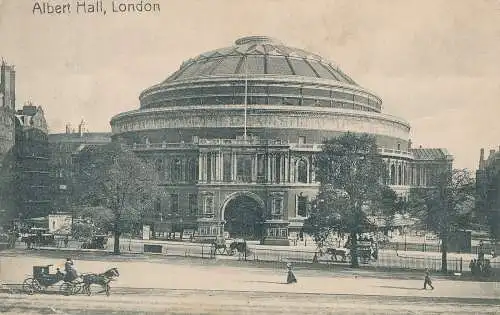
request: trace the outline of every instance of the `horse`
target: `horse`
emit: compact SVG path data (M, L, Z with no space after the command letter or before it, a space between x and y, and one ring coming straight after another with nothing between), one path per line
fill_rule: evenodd
M347 251L343 249L330 248L326 248L326 253L332 256L332 260L338 261L338 256L340 256L342 260L342 261L346 261L347 257Z
M118 269L114 267L104 272L99 274L86 274L82 275L82 279L84 284L83 287L83 292L85 292L91 296L90 285L94 284L98 284L103 288L106 295L110 296L110 287L109 283L114 280L120 275Z
M229 253L230 255L234 255L236 252L241 253L245 253L249 254L249 251L246 242L242 241L233 241L230 245L229 249Z
M214 250L214 254L220 254L227 253L227 246L225 242L226 241L213 241L212 244Z

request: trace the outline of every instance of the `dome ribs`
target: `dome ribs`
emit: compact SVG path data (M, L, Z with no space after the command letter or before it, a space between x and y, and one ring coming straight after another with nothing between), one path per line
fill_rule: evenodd
M240 75L246 72L243 68L247 62L247 73L252 76L267 75L277 76L281 75L286 76L293 75L293 76L337 81L346 84L359 85L335 65L319 55L299 48L289 47L274 39L263 36L250 36L236 40L235 45L213 50L200 54L196 58L190 59L182 64L180 68L163 82L173 82L177 81L201 79L212 76L221 76Z
M288 57L286 56L284 57L287 63L291 70L293 75L297 75L297 74Z
M242 55L240 58L240 59L236 67L235 72L236 74L240 74L241 72L241 68L243 64L245 61L245 55Z

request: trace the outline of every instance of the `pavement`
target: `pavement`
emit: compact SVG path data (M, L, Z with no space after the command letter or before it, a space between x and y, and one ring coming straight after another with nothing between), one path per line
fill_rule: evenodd
M0 312L7 314L185 314L274 314L278 313L299 314L457 314L500 314L500 284L491 282L460 282L434 277L435 290L423 290L423 276L412 278L373 277L372 273L341 268L330 270L313 270L305 268L294 269L298 284L285 284L286 268L282 265L271 268L257 268L244 264L236 266L215 264L212 260L199 260L145 257L137 254L123 257L101 256L75 258L75 263L79 272L101 272L112 267L117 267L121 276L112 283L111 297L101 294L70 296L41 294L30 296L19 294L0 293ZM49 256L50 252L9 252L0 257L0 282L5 288L12 284L19 284L31 274L33 265L62 265L65 258ZM59 291L57 286L48 289L47 293Z
M79 272L101 272L116 266L120 272L120 278L113 286L131 288L238 291L281 292L336 294L351 294L397 296L422 296L437 295L452 298L496 299L500 298L500 285L495 282L466 282L441 279L436 281L434 292L422 290L423 278L397 279L374 277L368 272L364 273L351 273L343 267L337 270L312 270L305 268L299 268L295 270L299 283L293 286L285 285L286 271L284 267L278 268L255 268L245 265L233 266L214 264L205 264L195 261L156 259L111 261L106 259L86 260L83 258L74 260ZM59 258L27 255L17 256L0 257L0 282L5 283L15 283L20 284L26 277L32 273L32 265L63 265L64 259Z

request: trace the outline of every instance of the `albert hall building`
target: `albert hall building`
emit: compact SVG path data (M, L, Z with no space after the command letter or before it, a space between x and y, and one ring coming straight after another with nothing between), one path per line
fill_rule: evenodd
M208 240L223 236L259 240L265 244L286 244L299 233L308 214L310 201L317 193L319 184L315 179L314 155L321 150L322 141L346 132L365 133L376 135L380 153L387 163L390 172L389 185L402 196L413 186L425 187L440 167L452 165L452 158L445 149L412 148L409 137L410 125L403 119L382 113L382 100L372 92L360 86L335 64L314 53L290 47L277 40L262 36L238 38L233 46L213 50L199 55L182 63L179 69L163 81L144 90L140 95L140 109L117 114L111 121L113 141L119 141L153 165L159 177L162 195L155 200L156 216L152 218L151 227L154 237L161 238L174 234L188 233L198 240Z

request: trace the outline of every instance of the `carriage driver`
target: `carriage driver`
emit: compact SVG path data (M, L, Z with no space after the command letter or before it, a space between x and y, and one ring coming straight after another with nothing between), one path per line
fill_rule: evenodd
M64 281L70 282L74 280L78 277L76 269L73 262L71 258L67 258L65 264L65 277Z

